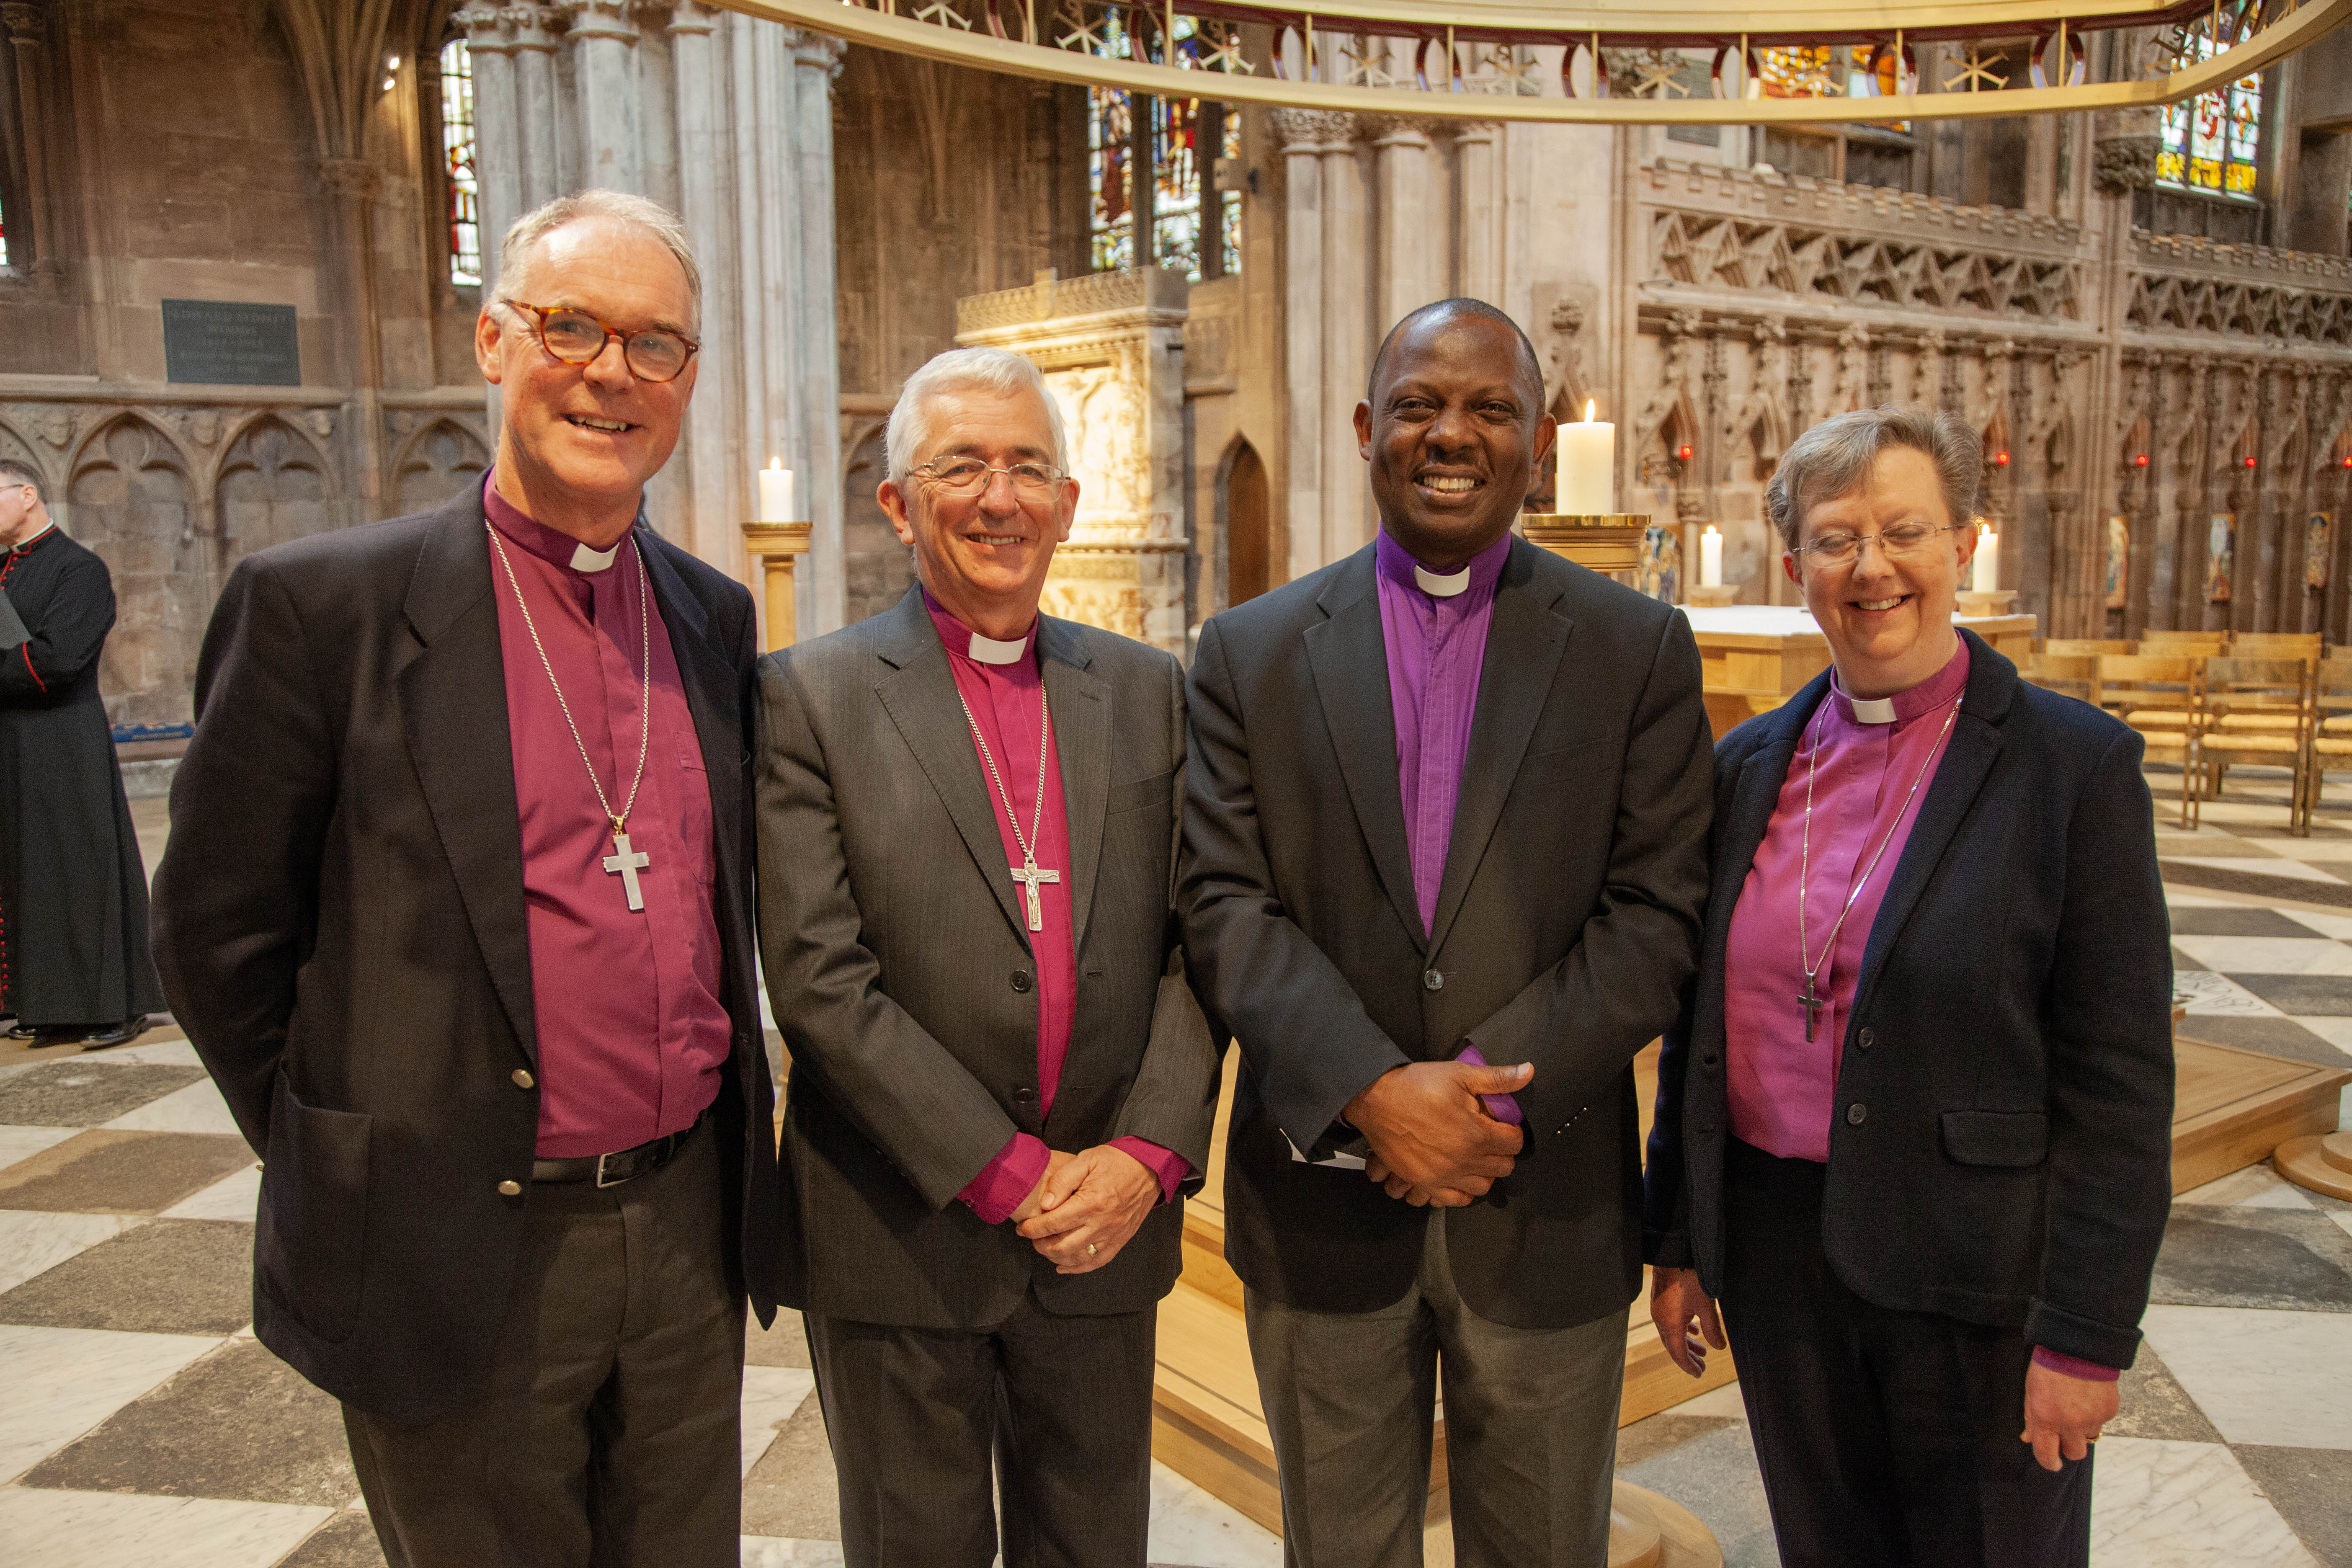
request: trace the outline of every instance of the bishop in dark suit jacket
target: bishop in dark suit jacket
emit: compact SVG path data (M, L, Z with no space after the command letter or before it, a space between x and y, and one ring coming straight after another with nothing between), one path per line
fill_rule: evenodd
M777 1293L772 1101L753 975L748 762L755 621L748 593L643 523L641 489L672 450L692 384L695 273L677 220L643 198L594 192L554 203L518 223L477 332L483 370L505 393L497 470L436 510L272 548L243 562L223 593L198 668L198 731L173 785L172 839L155 887L157 948L171 1001L265 1167L256 1243L255 1317L261 1340L343 1405L353 1461L391 1564L590 1562L731 1564L739 1558L739 1406L745 1292L766 1318Z
M1193 670L1183 900L1189 956L1204 1005L1244 1051L1227 1162L1227 1254L1244 1282L1252 1350L1279 1462L1289 1562L1342 1568L1420 1561L1435 1381L1442 1363L1455 1553L1464 1564L1588 1564L1604 1558L1626 1307L1640 1285L1634 1056L1669 1023L1692 970L1705 885L1707 733L1693 636L1675 611L1508 534L1552 433L1533 352L1507 316L1475 301L1444 301L1405 318L1382 351L1357 419L1382 519L1376 545L1208 622Z

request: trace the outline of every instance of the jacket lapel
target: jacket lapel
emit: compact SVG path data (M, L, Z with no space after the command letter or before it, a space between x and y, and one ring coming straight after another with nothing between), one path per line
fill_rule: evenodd
M1052 709L1055 742L1063 785L1070 864L1064 873L1070 880L1074 952L1083 949L1098 871L1109 781L1113 698L1109 687L1087 668L1091 657L1083 640L1068 624L1042 616L1038 619L1045 685Z
M1429 946L1414 897L1397 773L1398 755L1382 626L1374 578L1374 550L1369 545L1348 561L1318 603L1328 618L1303 634L1316 688L1350 801L1378 874L1403 925L1424 952Z
M708 614L666 552L671 548L647 527L641 527L635 537L676 659L703 760L716 830L716 856L721 888L731 900L744 886L738 836L729 828L740 820L743 748L739 689L732 658L713 641Z
M2019 681L2012 665L1964 628L1960 635L1969 642L1970 671L1960 712L1956 716L1950 739L1927 790L1870 931L1852 1016L1864 1016L1885 956L1924 892L1999 757L2003 744L2002 726Z
M971 730L944 651L917 585L889 613L880 634L879 656L888 668L876 685L876 694L946 808L982 877L1015 933L1027 944L1026 915L1016 904L1017 889L1009 875L985 776L970 739Z
M406 742L463 905L499 996L525 1053L537 1061L518 810L498 616L479 490L471 488L445 508L421 549L404 609L422 647L395 678Z
M1436 910L1430 952L1441 949L1497 824L1532 733L1552 692L1554 679L1574 622L1554 609L1560 591L1535 580L1534 546L1515 540L1497 584L1473 721Z

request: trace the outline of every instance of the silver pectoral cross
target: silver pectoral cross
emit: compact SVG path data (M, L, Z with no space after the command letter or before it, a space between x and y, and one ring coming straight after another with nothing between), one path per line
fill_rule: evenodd
M1013 879L1025 886L1027 926L1030 932L1043 931L1043 912L1039 887L1041 883L1059 883L1058 870L1038 868L1033 856L1026 858L1024 865L1011 868L1010 874Z
M1796 999L1804 1011L1805 1026L1805 1037L1809 1043L1814 1040L1819 1014L1829 1005L1828 1000L1817 994L1813 975L1808 973L1804 994Z
M606 874L619 874L624 880L628 910L639 912L645 908L637 873L650 865L649 856L643 852L634 852L627 833L615 831L614 837L617 853L603 858L602 866Z

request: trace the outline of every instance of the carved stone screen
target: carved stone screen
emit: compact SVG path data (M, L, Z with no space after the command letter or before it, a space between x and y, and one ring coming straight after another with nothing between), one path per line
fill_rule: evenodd
M296 313L293 306L166 299L162 304L168 382L215 384L299 385L301 381Z

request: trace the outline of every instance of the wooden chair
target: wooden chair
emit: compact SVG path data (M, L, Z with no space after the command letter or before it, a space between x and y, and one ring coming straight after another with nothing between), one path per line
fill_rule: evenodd
M2037 652L2061 657L2094 657L2103 655L2130 655L2140 651L2136 642L2130 640L2108 639L2051 638L2041 641Z
M2217 794L2223 771L2232 761L2283 765L2290 770L2289 828L2297 835L2308 834L2305 808L2311 761L2312 664L2305 659L2233 657L2210 658L2204 662L2205 720L2195 748L2201 769L2210 773L2212 788Z
M2223 652L2234 635L2227 630L2210 631L2199 629L2168 630L2149 629L2142 633L2139 652L2155 656L2200 652L2210 656Z
M2141 734L2149 755L2176 755L2181 768L2180 822L2184 830L2195 827L2199 815L2195 746L2203 718L2205 658L2190 656L2106 655L2095 659L2091 702L2118 711L2127 724Z
M2032 683L2090 702L2096 676L2097 656L2042 653L2034 657L2024 675Z
M2316 662L2323 658L2324 636L2317 633L2238 633L2231 637L2227 652L2235 657L2270 658L2295 658Z
M2317 663L2314 674L2314 723L2310 731L2309 790L2305 803L2304 826L2306 835L2323 791L2325 772L2352 768L2352 651L2339 650Z

